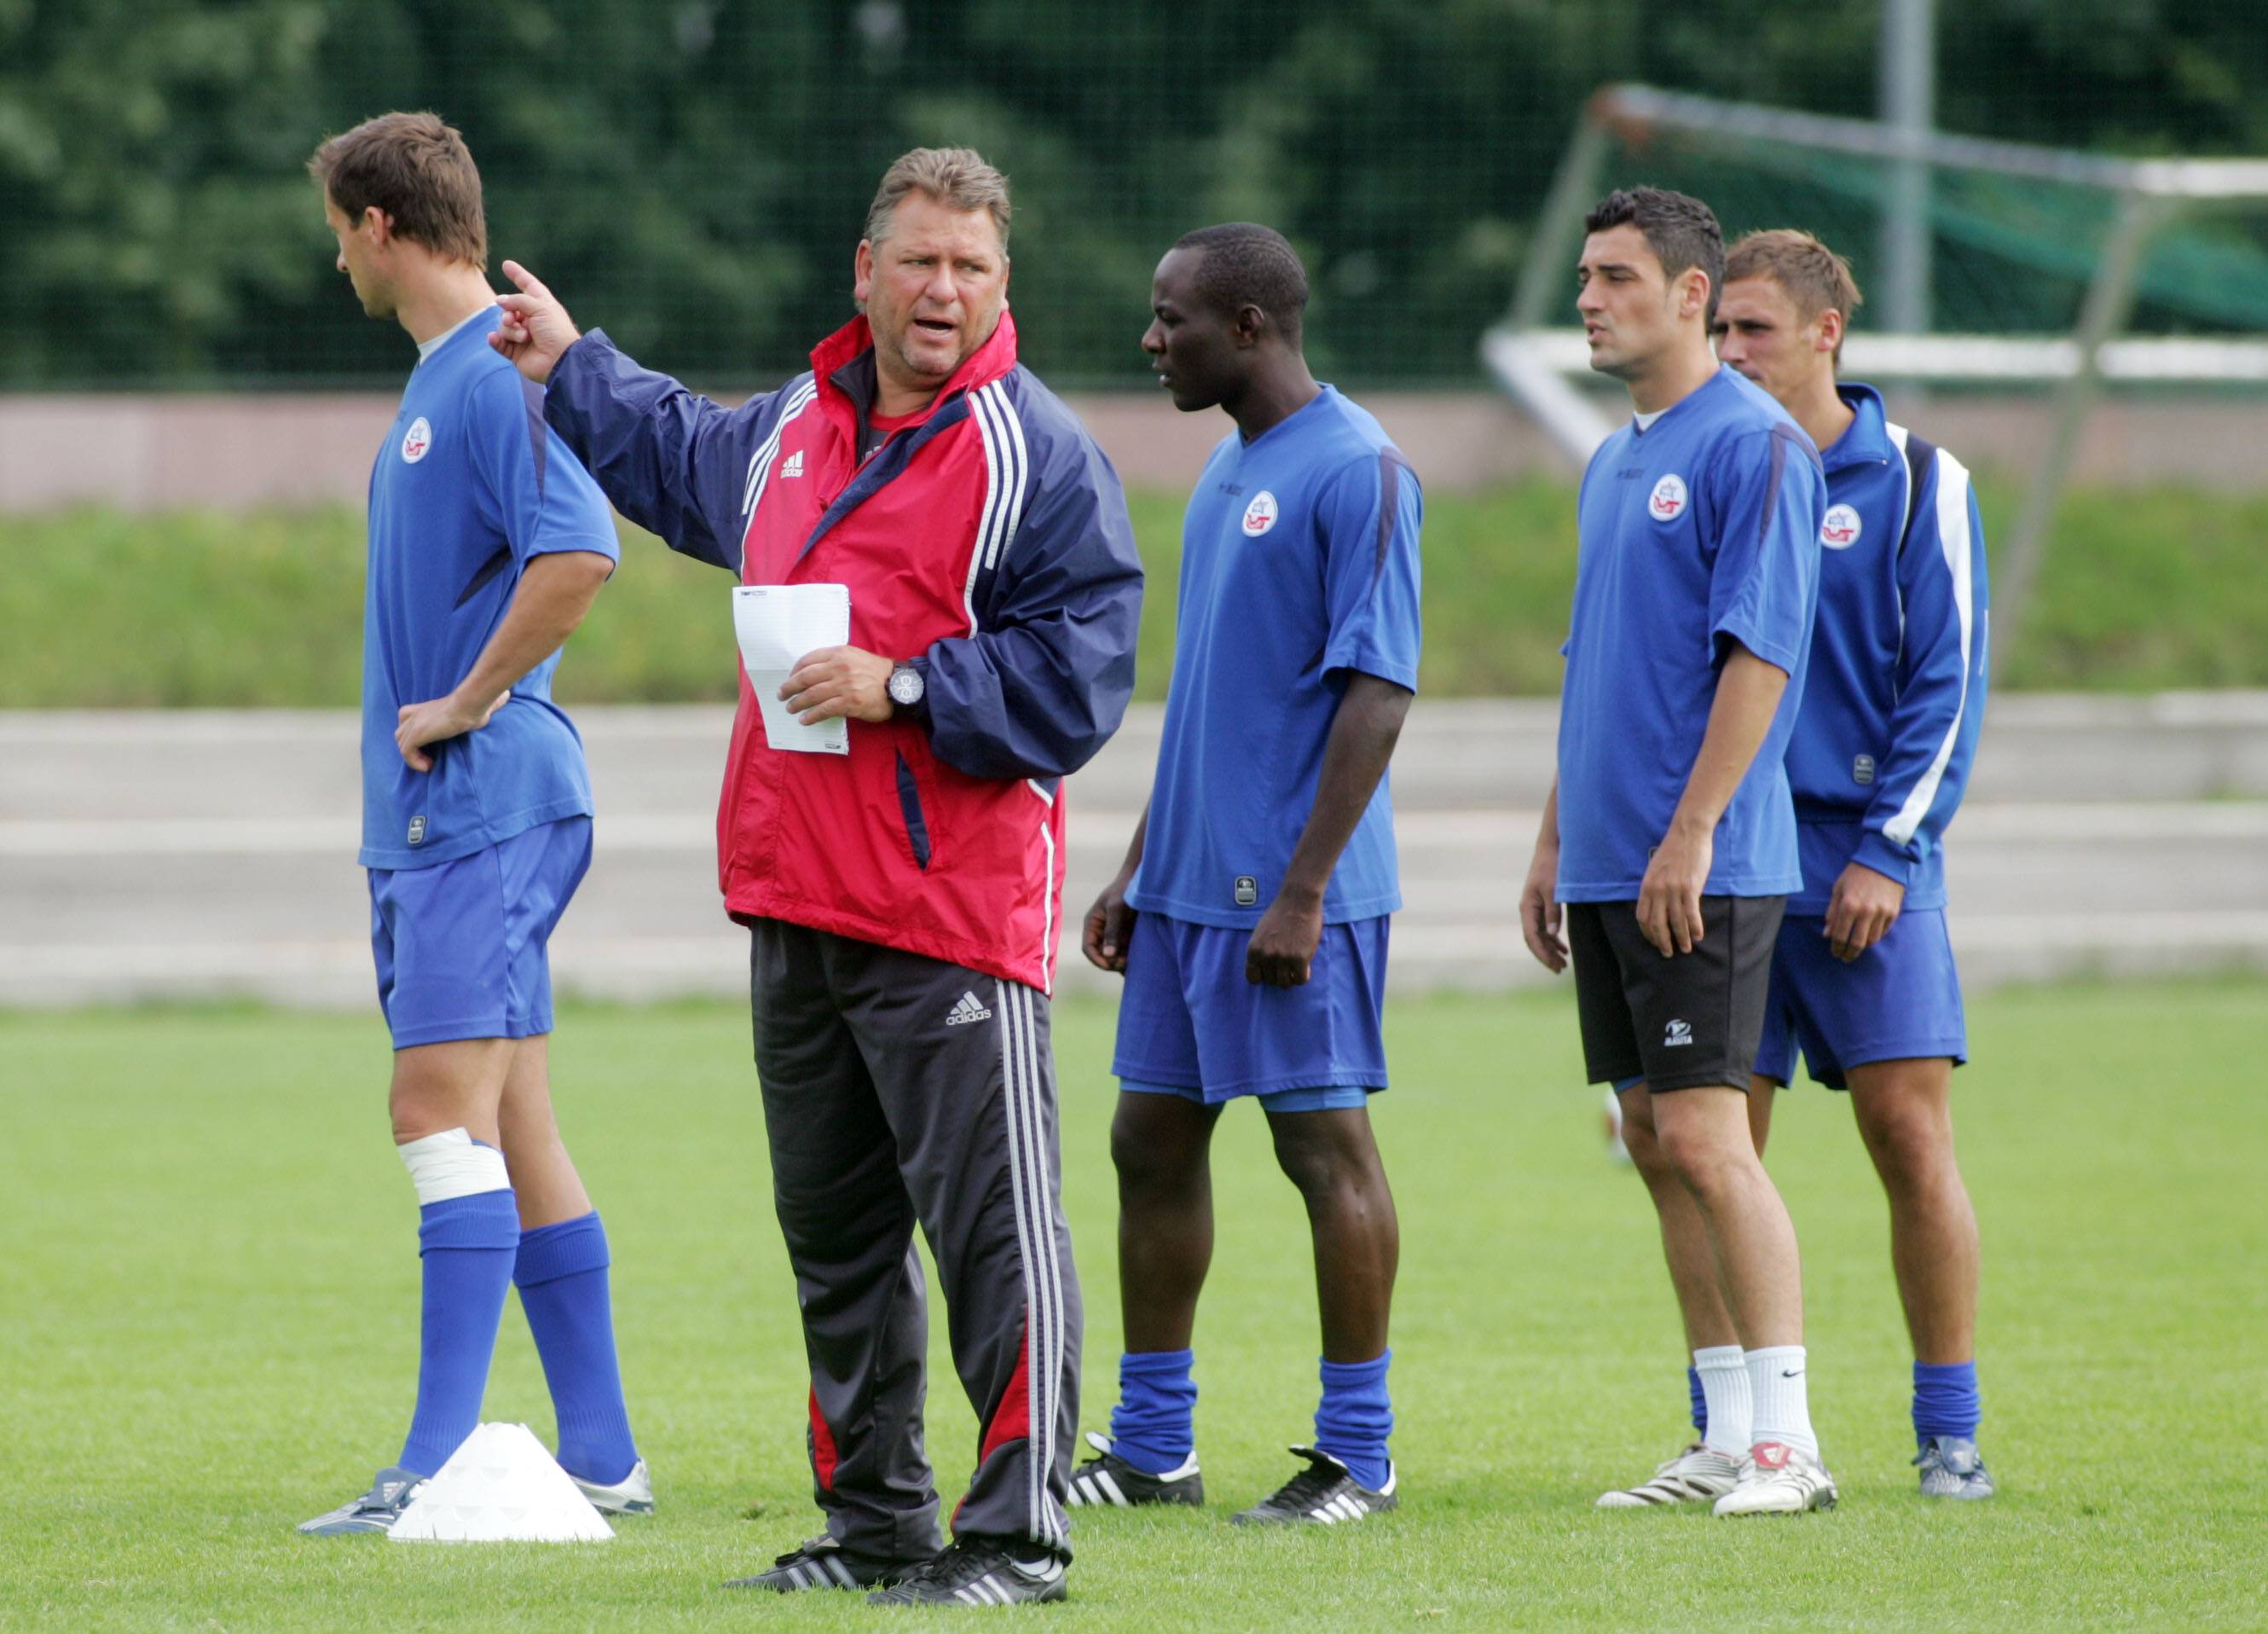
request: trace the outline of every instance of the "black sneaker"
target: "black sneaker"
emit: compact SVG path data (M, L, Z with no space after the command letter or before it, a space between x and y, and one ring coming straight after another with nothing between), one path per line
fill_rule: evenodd
M1263 1501L1231 1517L1238 1524L1285 1525L1300 1524L1332 1525L1359 1521L1397 1506L1395 1473L1390 1462L1384 1489L1374 1491L1359 1485L1344 1464L1312 1446L1294 1445L1288 1450L1307 1460L1310 1466Z
M408 1507L427 1479L424 1475L401 1467L390 1467L379 1470L368 1492L338 1508L298 1525L297 1530L303 1534L319 1536L342 1536L387 1532Z
M1198 1506L1204 1504L1203 1482L1194 1450L1180 1467L1161 1475L1148 1475L1114 1453L1110 1439L1092 1431L1084 1438L1100 1454L1077 1467L1069 1485L1069 1505L1102 1507L1164 1504Z
M887 1606L1005 1606L1018 1603L1058 1601L1066 1599L1064 1560L1042 1544L977 1536L961 1537L902 1578L895 1586L867 1595L870 1604Z
M926 1559L900 1560L849 1551L832 1537L824 1535L808 1541L777 1558L771 1568L753 1576L726 1581L725 1587L768 1590L784 1593L806 1590L887 1587L899 1582L924 1563Z

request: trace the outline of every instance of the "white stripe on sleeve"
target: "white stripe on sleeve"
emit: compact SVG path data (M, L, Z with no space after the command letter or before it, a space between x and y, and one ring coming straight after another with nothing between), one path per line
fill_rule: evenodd
M1974 621L1972 569L1973 543L1970 521L1970 472L1953 455L1940 448L1937 454L1936 520L1941 554L1953 580L1953 592L1960 629L1961 672L1960 696L1954 716L1933 760L1896 816L1884 827L1885 839L1898 846L1909 845L1933 804L1962 729L1970 673Z

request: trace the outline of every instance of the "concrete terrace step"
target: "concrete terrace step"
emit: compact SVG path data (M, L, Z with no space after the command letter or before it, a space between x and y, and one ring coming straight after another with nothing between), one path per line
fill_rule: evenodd
M372 999L365 886L353 859L358 828L357 718L343 712L0 713L0 1006L245 994L295 1004L364 1005ZM1974 787L1951 837L1954 938L1971 982L2268 965L2268 694L2104 699L2025 696L1997 699ZM578 709L599 796L598 859L554 947L562 990L627 1000L745 991L745 941L716 908L711 819L730 711L699 707ZM1395 787L1407 906L1394 928L1395 987L1496 989L1544 979L1519 943L1515 903L1550 768L1557 713L1548 702L1420 702L1395 759ZM1145 796L1162 715L1143 707L1095 765L1072 780L1063 986L1108 987L1078 957L1075 921L1113 869Z
M0 712L0 820L139 815L239 818L354 813L358 808L357 716L348 711ZM2268 799L2268 691L2117 697L2012 694L1993 699L1970 797L1973 802ZM1550 700L1420 700L1412 711L1393 768L1397 809L1540 804L1550 786L1557 713ZM587 744L603 813L712 809L732 717L724 706L593 706L572 709ZM1163 721L1160 706L1136 706L1116 739L1072 783L1079 805L1138 810L1145 797Z

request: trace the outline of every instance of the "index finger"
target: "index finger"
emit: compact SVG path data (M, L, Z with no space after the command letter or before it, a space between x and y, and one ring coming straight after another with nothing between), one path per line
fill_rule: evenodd
M504 273L526 294L540 298L547 297L550 294L547 286L532 273L514 260L505 259L501 263Z

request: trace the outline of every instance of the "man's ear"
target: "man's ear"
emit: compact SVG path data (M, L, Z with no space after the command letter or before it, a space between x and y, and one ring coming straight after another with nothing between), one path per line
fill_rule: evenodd
M392 218L378 205L366 206L358 226L367 229L370 239L374 247L384 248L390 243L394 235Z
M854 301L863 308L868 298L873 279L874 253L872 242L862 237L854 255Z
M1819 321L1819 336L1815 344L1815 351L1831 353L1844 340L1845 333L1844 314L1838 310L1830 307L1822 312Z
M1706 272L1697 268L1690 268L1679 276L1681 292L1679 305L1679 316L1688 319L1707 313L1712 291L1710 280Z
M1237 309L1233 329L1240 346L1248 348L1258 344L1270 330L1270 323L1268 314L1255 304L1246 303Z

